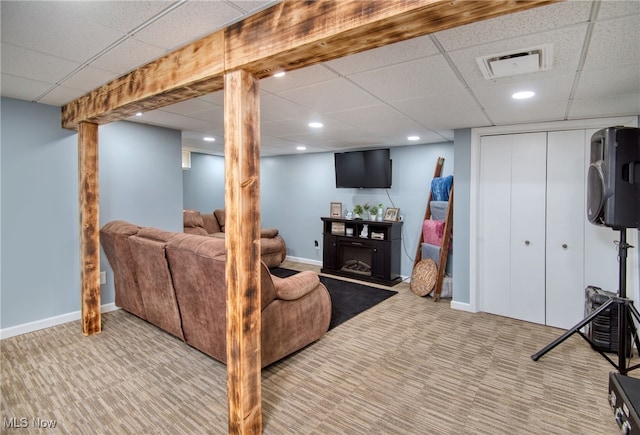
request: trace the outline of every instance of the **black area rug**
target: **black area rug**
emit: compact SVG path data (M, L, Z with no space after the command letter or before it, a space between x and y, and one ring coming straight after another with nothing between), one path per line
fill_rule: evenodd
M330 294L332 305L331 319L329 329L332 329L348 320L396 294L398 291L380 289L356 283L320 276L320 280L326 287ZM299 273L293 270L277 267L270 270L273 275L283 278Z

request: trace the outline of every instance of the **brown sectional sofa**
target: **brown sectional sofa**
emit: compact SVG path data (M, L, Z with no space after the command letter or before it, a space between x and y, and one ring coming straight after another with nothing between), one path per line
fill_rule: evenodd
M164 231L156 228L140 227L124 221L111 221L100 229L100 241L114 273L116 305L161 328L221 362L226 363L226 329L225 242L223 238ZM281 278L271 275L267 266L262 261L261 271L261 363L264 367L298 350L322 337L328 329L331 315L331 298L315 272L301 272L289 278Z
M211 213L202 213L197 210L183 210L183 229L185 233L224 238L225 230L225 213L224 209L218 209ZM286 257L286 245L284 240L279 234L278 229L270 228L261 229L261 237L260 244L262 261L269 267L276 267L280 265Z

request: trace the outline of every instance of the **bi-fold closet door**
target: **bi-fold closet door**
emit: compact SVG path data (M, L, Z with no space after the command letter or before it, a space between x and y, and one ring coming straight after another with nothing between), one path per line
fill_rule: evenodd
M585 157L585 130L556 132L543 132L487 136L482 136L480 144L480 171L478 207L478 278L482 311L556 327L569 328L584 317L584 289Z

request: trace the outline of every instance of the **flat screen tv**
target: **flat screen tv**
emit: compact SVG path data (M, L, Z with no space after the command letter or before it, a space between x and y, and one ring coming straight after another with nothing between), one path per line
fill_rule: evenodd
M335 166L336 188L390 188L392 183L392 163L389 149L375 149L377 150L354 151L334 154Z

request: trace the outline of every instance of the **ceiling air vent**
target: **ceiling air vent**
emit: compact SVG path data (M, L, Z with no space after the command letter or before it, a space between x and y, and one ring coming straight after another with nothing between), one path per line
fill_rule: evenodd
M552 65L552 44L546 44L533 48L525 49L517 51L491 55L475 58L485 78L491 79L548 70Z

